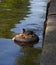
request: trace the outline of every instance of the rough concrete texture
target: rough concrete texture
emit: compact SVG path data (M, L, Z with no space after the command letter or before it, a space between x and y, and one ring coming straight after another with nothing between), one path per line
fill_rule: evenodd
M47 25L45 33L45 37L44 42L42 54L41 58L40 65L56 65L56 0L52 0L50 4L49 10L48 13Z

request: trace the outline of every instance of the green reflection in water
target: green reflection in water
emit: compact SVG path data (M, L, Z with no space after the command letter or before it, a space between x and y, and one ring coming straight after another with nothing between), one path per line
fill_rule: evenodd
M31 5L30 4L29 0L2 0L2 2L0 4L0 37L3 38L12 38L14 33L14 32L9 31L16 26L14 25L21 22L18 21L23 20L24 17L27 17L27 14L29 14L29 7L27 7Z
M21 52L24 54L20 56L18 56L16 57L16 61L15 65L39 65L40 63L40 59L42 50L41 49L33 48L32 47L30 48L31 47L27 48L21 49L20 53Z

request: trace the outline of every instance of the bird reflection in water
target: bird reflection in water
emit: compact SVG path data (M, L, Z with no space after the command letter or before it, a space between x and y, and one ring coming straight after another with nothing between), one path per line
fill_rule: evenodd
M22 42L22 43L15 41L14 40L15 43L23 48L31 47L35 46L33 45L38 43L37 42L27 43Z

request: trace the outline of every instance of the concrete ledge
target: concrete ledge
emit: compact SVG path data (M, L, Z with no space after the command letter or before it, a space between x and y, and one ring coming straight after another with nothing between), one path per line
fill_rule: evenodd
M48 13L47 25L45 33L45 37L44 42L42 54L41 58L40 65L56 65L56 0L52 0L52 3L51 1Z

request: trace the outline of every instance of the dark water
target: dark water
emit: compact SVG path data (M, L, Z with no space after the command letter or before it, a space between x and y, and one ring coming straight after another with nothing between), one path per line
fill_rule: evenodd
M39 65L40 59L42 48L42 40L43 26L45 20L46 12L47 1L45 0L0 0L0 65ZM31 46L33 47L26 46L28 47L24 46L24 48L21 46L16 44L11 40L13 36L17 33L22 32L22 30L23 28L32 30L38 35L40 39L38 45L37 43L33 45Z

